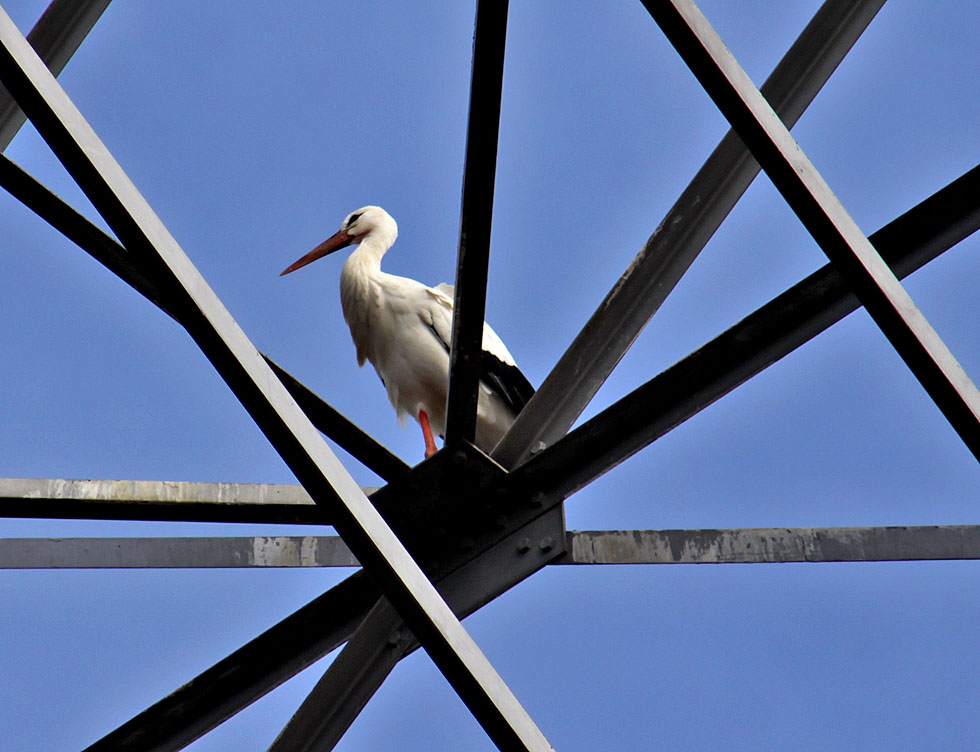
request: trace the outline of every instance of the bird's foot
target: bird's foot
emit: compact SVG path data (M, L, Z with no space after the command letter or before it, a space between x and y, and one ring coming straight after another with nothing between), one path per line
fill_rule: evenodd
M424 410L420 410L419 415L419 422L422 429L425 442L425 458L428 459L438 451L432 431L428 416Z

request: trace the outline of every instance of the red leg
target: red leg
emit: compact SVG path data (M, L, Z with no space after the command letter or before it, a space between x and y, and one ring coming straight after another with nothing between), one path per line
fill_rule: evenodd
M425 457L428 458L435 454L438 450L434 438L427 413L423 410L419 410L419 420L423 433L426 447L425 452Z

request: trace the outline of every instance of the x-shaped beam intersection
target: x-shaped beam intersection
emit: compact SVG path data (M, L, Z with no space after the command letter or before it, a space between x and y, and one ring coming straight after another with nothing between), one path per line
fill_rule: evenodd
M400 657L415 646L400 624L406 622L498 745L506 750L551 748L459 624L454 613L465 615L564 553L562 499L863 303L973 453L980 456L980 395L897 280L978 227L976 169L868 239L863 236L787 132L883 3L828 0L763 88L769 102L757 91L695 6L687 0L652 0L643 3L734 127L671 211L686 221L666 220L543 385L490 459L470 445L475 425L477 373L486 286L507 3L478 3L458 268L446 451L411 471L268 359L258 354L5 14L0 19L0 77L120 239L121 245L91 226L9 162L0 164L3 185L187 328L323 511L321 520L334 524L378 585L357 574L90 748L177 749L349 638L349 644L273 747L277 749L329 749ZM758 171L743 141L833 262L681 362L569 434L568 429ZM379 472L390 484L368 501L317 434L313 423ZM313 639L294 639L313 617L322 628ZM256 657L276 642L275 664ZM463 495L474 502L462 511L448 502ZM324 624L323 607L344 606ZM696 194L704 210L684 213ZM477 587L495 565L501 576Z

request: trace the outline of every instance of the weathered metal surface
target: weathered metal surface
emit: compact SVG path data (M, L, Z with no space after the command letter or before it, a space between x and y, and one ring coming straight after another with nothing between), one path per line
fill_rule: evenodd
M270 748L269 752L324 752L332 749L401 658L418 648L418 644L387 602L382 599L371 611ZM438 588L460 617L470 614L563 554L565 534L563 509L559 505L494 547L483 557L466 565L437 584Z
M691 0L644 0L645 6L696 77L743 140L799 219L851 286L865 308L973 454L980 460L980 392L843 206L710 25Z
M461 207L461 217L456 276L452 340L450 351L450 375L445 436L446 445L452 447L462 441L473 442L475 435L479 377L480 373L495 180L508 6L508 0L482 0L477 2L473 49L470 97Z
M518 468L511 479L517 484L549 489L564 497L595 479L855 310L861 304L832 265L827 265L774 299L725 332L606 409ZM980 167L976 167L872 235L871 240L899 276L906 276L980 228Z
M291 524L329 524L326 511L314 504L302 486L296 485L107 480L35 479L0 478L0 517L155 520L226 522L261 522ZM363 491L369 495L378 489L366 486Z
M529 456L530 448L539 442L549 446L562 437L575 421L756 176L760 168L740 138L730 130L692 180L656 230L552 370L510 430L493 452L494 459L511 469ZM789 128L793 126L881 7L885 0L826 0L763 86L762 92Z
M175 752L212 729L346 641L381 595L365 572L358 572L293 614L88 748L86 752L139 749L157 752ZM535 519L483 552L474 540L473 557L438 578L439 591L455 606L478 609L519 581L521 571L533 572L561 553L563 522L561 507L549 507L550 519ZM494 577L489 585L485 573L498 570L506 575L499 580ZM551 538L558 544L551 549Z
M423 644L426 650L491 738L500 746L540 750L552 749L543 735L389 527L377 512L170 234L6 14L0 10L0 80L9 89L49 145L126 248L139 257L151 275L157 275L168 298L178 301L185 327L313 499L331 510L333 524Z
M111 0L53 0L28 35L28 41L55 76L59 75L107 7ZM27 119L9 92L0 87L0 151L4 151Z
M270 567L355 567L360 565L339 536L307 536L269 537L86 538L24 538L0 539L0 569L77 568L205 568Z
M567 533L569 556L555 563L564 564L689 564L815 562L858 562L927 560L980 559L980 525L950 525L946 526L925 526L785 528L678 530L573 531Z

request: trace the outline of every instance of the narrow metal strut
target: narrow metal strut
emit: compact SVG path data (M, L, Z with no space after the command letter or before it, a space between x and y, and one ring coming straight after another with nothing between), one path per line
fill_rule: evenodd
M867 238L852 219L756 87L691 0L644 0L644 5L713 100L752 151L763 169L828 257L840 271L880 328L974 455L980 460L980 393Z
M305 416L84 119L6 14L0 11L0 78L129 252L137 253L160 279L167 296L174 296L189 312L185 327L316 502L328 505L336 517L334 523L363 565L367 568L481 724L499 746L540 750L552 748L419 568Z
M758 164L735 131L729 131L671 208L659 226L554 367L493 453L494 459L510 469L526 459L533 445L551 445L567 432L759 172ZM826 0L761 88L763 93L788 126L792 127L882 6L885 0Z
M578 490L857 309L861 304L833 265L828 264L577 428L553 445L529 460L512 474L514 483L549 489L564 497ZM870 238L899 277L905 277L980 228L980 165L873 234Z
M478 386L480 374L498 140L508 5L508 0L479 0L477 4L468 125L464 171L455 293L445 440L447 446L475 439Z
M108 6L110 0L53 0L27 36L28 41L55 76L59 75ZM0 151L4 151L27 119L9 92L0 87Z

